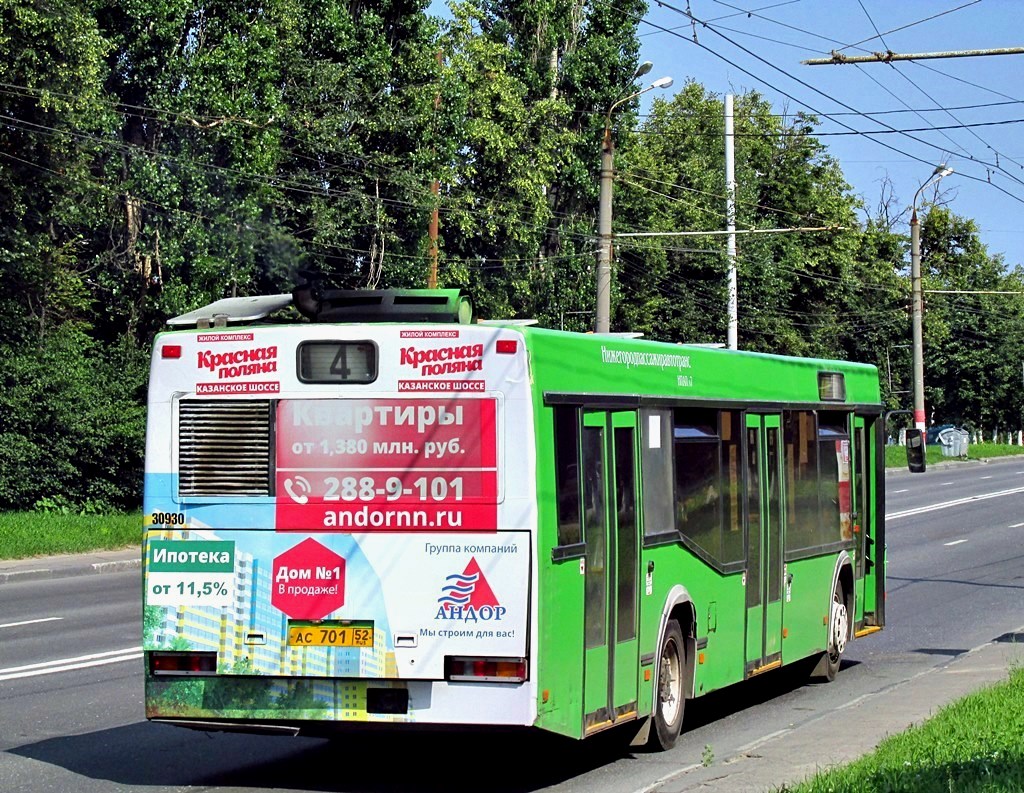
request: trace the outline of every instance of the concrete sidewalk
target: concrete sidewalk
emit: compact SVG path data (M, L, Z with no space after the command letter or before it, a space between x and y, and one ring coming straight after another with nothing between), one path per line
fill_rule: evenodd
M653 785L644 788L643 793L688 793L692 791L732 793L772 793L783 787L807 780L822 770L853 761L869 753L884 739L926 721L943 707L977 690L1007 679L1010 670L1024 662L1024 632L1023 628L955 657L945 664L894 683L881 691L821 712L810 720L780 730L744 747L730 757L716 758L710 767L695 764L670 772Z
M84 554L51 556L9 561L0 560L0 584L10 581L19 581L114 572L136 569L141 569L141 546L111 551L100 551Z

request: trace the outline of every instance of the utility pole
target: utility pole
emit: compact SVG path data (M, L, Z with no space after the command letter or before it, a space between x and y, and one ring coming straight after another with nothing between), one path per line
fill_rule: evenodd
M601 158L598 227L599 246L596 278L597 282L595 333L608 333L610 328L611 253L612 215L612 196L614 145L612 137L610 120L611 110L607 114L603 133Z
M614 172L614 142L611 129L613 111L621 104L653 89L670 87L674 81L669 77L661 77L644 88L614 101L606 112L602 141L598 223L598 243L595 333L609 333L610 327L611 258L612 248L612 195ZM651 61L644 61L634 73L632 81L648 73L652 66Z
M911 234L911 265L912 311L913 378L914 412L915 427L923 432L927 429L924 395L924 377L923 348L921 263L920 236L920 226L917 215L917 201L923 191L949 174L953 173L953 169L941 164L935 168L932 176L916 191L912 204L912 212L910 224Z
M922 303L920 253L920 230L915 205L910 222L911 234L911 275L912 297L913 390L915 427L924 432L927 426L924 401Z
M728 236L727 240L728 276L728 320L727 347L735 351L738 347L738 298L737 293L735 205L734 144L733 113L733 95L729 94L725 96L725 146L726 192L727 207L726 211Z
M431 189L433 205L428 231L429 237L429 266L427 284L428 289L437 289L438 258L439 214L439 181L436 177L432 182ZM435 117L440 105L440 91L435 94L434 109ZM438 50L436 58L439 69L443 64L443 52Z

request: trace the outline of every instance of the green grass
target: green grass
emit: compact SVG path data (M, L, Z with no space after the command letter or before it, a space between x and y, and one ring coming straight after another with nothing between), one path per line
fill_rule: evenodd
M1015 445L985 442L976 444L969 444L967 449L968 453L966 460L973 460L1016 455L1024 455L1024 447ZM885 452L886 468L903 468L907 467L906 446L886 446ZM961 462L964 458L942 456L941 445L933 444L926 447L926 467L943 462Z
M980 690L941 709L929 721L882 741L873 752L849 764L825 771L801 784L776 789L778 793L948 793L1020 793L1024 786L1024 668L1010 669L1009 680Z
M106 515L81 515L58 512L0 512L0 560L12 560L39 556L77 553L100 550L109 550L141 545L142 529L142 513Z

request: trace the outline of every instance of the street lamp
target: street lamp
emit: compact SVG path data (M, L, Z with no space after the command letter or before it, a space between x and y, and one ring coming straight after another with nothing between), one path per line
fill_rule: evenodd
M953 169L942 163L937 166L930 178L916 191L912 204L912 214L910 223L911 233L912 322L914 417L915 427L924 433L927 428L924 397L922 311L921 255L920 246L920 229L917 214L917 201L923 191L947 176L953 173Z
M611 255L612 233L612 196L614 145L611 130L611 122L613 111L621 104L656 88L669 88L673 83L672 77L661 77L642 89L616 100L606 111L602 148L598 226L599 238L597 277L597 299L595 333L609 333L610 325ZM653 68L651 61L645 61L637 69L633 76L632 81L646 74Z

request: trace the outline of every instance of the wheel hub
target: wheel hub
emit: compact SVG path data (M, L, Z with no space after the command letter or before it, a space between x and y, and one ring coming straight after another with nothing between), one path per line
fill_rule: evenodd
M848 633L848 615L845 603L837 597L833 600L830 621L830 642L833 653L840 656L844 651Z

